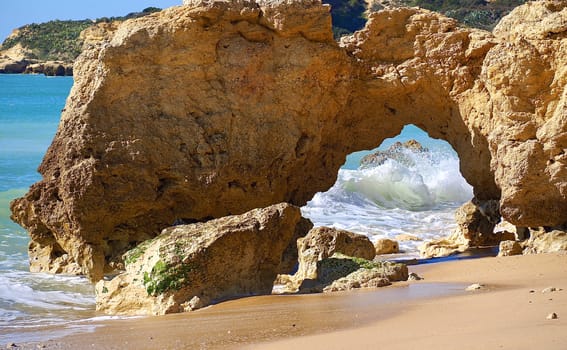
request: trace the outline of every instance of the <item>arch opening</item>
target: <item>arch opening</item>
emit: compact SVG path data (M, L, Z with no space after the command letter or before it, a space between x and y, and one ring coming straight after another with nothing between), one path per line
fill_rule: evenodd
M407 124L397 137L385 139L376 149L351 153L339 171L335 184L327 192L319 192L302 208L303 216L312 220L315 226L329 226L366 235L374 242L382 238L397 239L400 243L400 251L409 256L418 256L418 246L424 242L448 236L456 226L454 215L456 209L473 198L473 188L460 173L459 166L459 157L451 145L446 141L432 138L423 130L412 124Z

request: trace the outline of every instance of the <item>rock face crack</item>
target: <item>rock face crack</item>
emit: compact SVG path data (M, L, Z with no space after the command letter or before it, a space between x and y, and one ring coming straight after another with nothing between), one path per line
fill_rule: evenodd
M121 256L133 243L148 240L180 218L218 218L284 202L302 206L317 192L330 189L347 153L376 147L386 138L396 136L405 124L416 124L432 136L447 140L459 154L462 174L473 187L477 200L497 200L502 217L518 227L557 226L567 223L567 170L562 153L567 147L566 47L564 25L567 16L563 2L547 0L529 3L514 10L491 32L459 27L456 21L426 10L402 8L371 13L366 27L337 44L333 39L329 7L317 0L281 1L210 1L192 0L181 6L110 27L100 40L89 42L75 66L75 83L62 115L59 129L39 169L43 177L27 194L11 203L12 218L30 232L32 270L86 274L94 281L120 265Z

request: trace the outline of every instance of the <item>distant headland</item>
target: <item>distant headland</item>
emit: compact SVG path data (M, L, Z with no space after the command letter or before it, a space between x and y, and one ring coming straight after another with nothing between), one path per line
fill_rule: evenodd
M81 52L87 34L82 32L86 29L114 22L120 22L128 19L141 17L162 10L155 7L149 7L140 12L136 12L120 17L104 17L93 20L89 19L81 20L55 20L40 24L32 23L16 29L5 39L0 47L0 73L17 74L25 73L30 74L44 74L50 76L73 76L73 62Z

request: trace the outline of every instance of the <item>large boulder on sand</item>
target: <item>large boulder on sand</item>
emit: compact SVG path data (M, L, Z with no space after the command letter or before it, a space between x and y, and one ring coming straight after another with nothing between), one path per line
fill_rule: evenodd
M327 260L336 254L340 254L352 258L368 261L373 260L376 254L374 246L370 240L366 236L343 230L327 227L315 227L306 236L297 240L297 248L299 259L299 263L297 271L292 275L283 275L278 278L279 282L285 286L283 291L290 292L294 292L298 291L304 280L318 280L317 284L321 286L330 284L335 280L332 278L325 278L321 279L321 271L334 271L338 273L336 278L344 277L352 272L356 271L359 267L352 269L354 265L358 266L359 264L346 261L350 269L347 274L343 268L331 268ZM328 276L327 272L322 273ZM316 287L322 290L323 287ZM342 262L342 260L336 260Z
M283 253L295 233L297 227L303 227L299 208L286 204L279 204L263 209L256 209L238 216L230 216L202 223L176 226L166 229L154 239L146 242L125 254L126 271L109 281L100 281L97 285L97 310L113 314L149 314L154 315L188 311L227 299L243 296L270 293L281 263Z
M332 255L337 252L354 257L358 257L369 260L373 260L376 255L372 243L367 236L355 233L345 230L328 227L315 227L304 237L298 240L297 244L300 256L314 255L320 260Z
M327 292L342 291L361 288L376 288L390 285L393 281L404 281L408 279L408 269L405 264L385 261L374 262L359 258L350 257L336 252L335 254L316 262L316 272L309 278L303 279L298 287L299 293Z
M376 254L373 244L366 236L354 233L344 230L326 227L317 227L309 231L305 237L301 238L297 241L297 245L299 260L298 270L293 277L298 280L309 278L317 277L317 262L329 257L336 253L341 253L347 256L355 257L370 260L374 259Z
M95 281L121 264L122 253L155 235L177 221L193 222L235 214L281 202L303 205L317 192L331 188L347 153L376 147L386 138L396 136L406 124L414 124L433 136L448 141L459 155L461 173L473 187L477 201L497 200L504 219L520 227L559 226L567 223L567 85L566 1L540 0L517 8L496 27L494 33L459 26L456 20L419 8L389 9L369 14L365 29L334 42L329 7L316 0L281 1L249 0L214 1L190 0L183 5L125 22L90 41L75 64L75 82L56 135L39 169L43 179L10 205L14 219L30 232L32 268L49 272L57 259Z

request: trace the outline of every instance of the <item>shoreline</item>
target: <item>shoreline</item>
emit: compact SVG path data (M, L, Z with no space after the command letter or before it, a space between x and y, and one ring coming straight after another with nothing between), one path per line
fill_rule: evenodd
M39 345L49 349L66 349L92 347L103 349L134 348L141 349L163 348L172 349L196 348L217 349L283 349L308 347L314 349L375 348L377 343L387 349L430 348L442 349L457 346L467 349L492 348L526 349L536 347L548 349L560 348L567 343L567 333L561 330L567 325L567 254L544 254L521 256L480 258L410 266L410 270L425 278L421 281L401 282L385 288L325 294L250 297L229 301L192 313L97 322L91 332L79 333L48 341L22 344L20 348L35 348ZM465 287L473 283L485 284L484 289L466 293ZM542 294L543 289L552 286L562 290ZM549 320L545 317L554 311L559 319Z

